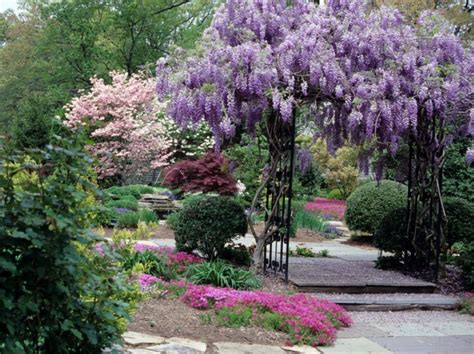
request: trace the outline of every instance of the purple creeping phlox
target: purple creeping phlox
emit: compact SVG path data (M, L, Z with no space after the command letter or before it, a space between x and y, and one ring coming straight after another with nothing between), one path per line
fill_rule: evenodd
M145 244L139 243L135 245L135 252L141 252L150 251L156 253L157 255L166 257L168 266L176 266L179 273L186 271L185 270L186 266L196 263L200 263L204 261L202 258L190 253L184 252L176 252L175 248L171 246L161 246Z
M330 199L317 197L313 201L309 202L305 205L305 211L318 212L325 218L336 218L340 220L344 219L344 215L346 207L346 201L342 200Z
M182 298L183 302L196 309L214 309L218 311L224 308L236 308L248 305L254 311L270 312L283 316L284 322L280 324L280 329L288 333L293 344L308 344L313 346L330 344L335 340L337 328L349 326L352 322L349 316L342 307L328 301L303 294L299 294L288 296L256 291L242 291L226 288L219 288L189 284L185 293Z
M139 276L139 281L138 279L141 288L144 290L148 288L158 282L160 282L160 280L159 278L149 274L144 273Z

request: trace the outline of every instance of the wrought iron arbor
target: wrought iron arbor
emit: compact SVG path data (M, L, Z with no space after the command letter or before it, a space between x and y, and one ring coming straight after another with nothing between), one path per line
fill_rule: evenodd
M266 238L263 252L264 258L263 270L277 272L284 274L285 281L288 281L289 255L289 243L291 230L292 216L292 196L293 178L295 166L295 141L296 121L294 113L292 121L287 123L283 122L279 119L273 119L269 118L267 126L267 135L269 138L269 171L266 172L270 174L266 185L265 206L265 224L268 231L268 237Z

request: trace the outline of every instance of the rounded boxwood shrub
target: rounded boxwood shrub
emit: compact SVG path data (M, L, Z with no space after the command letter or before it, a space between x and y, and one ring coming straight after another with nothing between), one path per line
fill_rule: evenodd
M213 259L222 255L226 244L236 237L243 235L247 232L247 223L246 216L242 207L236 201L229 197L213 196L203 196L199 198L195 198L185 205L179 213L175 233L176 246L178 250L187 251L199 250L206 258Z
M447 218L447 242L450 247L456 242L461 241L469 242L470 241L474 241L474 204L464 199L457 197L446 197L444 200L444 206Z
M409 247L409 240L407 234L407 213L406 208L399 208L392 210L384 217L374 233L374 245L380 250L394 253L399 259L403 253L407 251Z
M388 180L383 180L379 182L374 181L365 184L356 189L347 200L347 205L345 213L345 219L350 229L374 234L377 228L385 216L395 209L406 207L407 190L406 186L396 182Z

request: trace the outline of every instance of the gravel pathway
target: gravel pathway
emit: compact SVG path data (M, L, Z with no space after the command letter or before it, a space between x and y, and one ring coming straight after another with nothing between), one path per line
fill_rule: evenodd
M428 322L439 322L441 323L449 321L472 322L474 323L474 317L466 314L462 314L451 311L397 311L393 312L348 312L355 323L359 322L366 323L389 323L403 325L401 324L411 323L424 324Z

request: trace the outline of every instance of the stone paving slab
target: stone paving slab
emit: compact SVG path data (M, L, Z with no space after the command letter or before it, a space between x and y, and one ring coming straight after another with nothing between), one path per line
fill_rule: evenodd
M440 337L420 336L398 337L387 337L371 338L372 341L393 352L399 354L470 354L474 353L474 335L470 336L448 336Z
M441 332L435 329L424 324L412 323L406 323L401 325L393 323L374 323L373 325L383 331L386 332L391 336L399 337L412 336L420 337L423 336L446 336Z
M343 338L337 340L334 346L330 347L318 347L319 351L325 354L387 354L392 353L391 351L386 349L382 346L366 338Z
M470 335L474 336L474 323L466 321L449 321L445 322L437 323L439 322L427 323L426 325L433 328L438 331L446 335L459 336L466 335Z
M337 336L338 340L342 338L355 338L368 337L366 338L375 337L381 337L390 336L389 333L381 329L370 324L354 322L350 327L341 329L337 332Z
M218 342L214 343L215 348L216 347L219 354L285 354L284 350L277 346L273 346L252 344L247 344L227 342Z
M150 345L155 344L160 344L165 342L165 338L159 336L136 332L130 331L124 333L123 337L126 344L132 345L134 346L150 344Z

